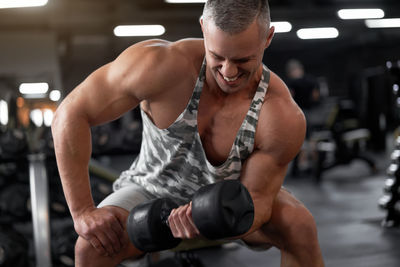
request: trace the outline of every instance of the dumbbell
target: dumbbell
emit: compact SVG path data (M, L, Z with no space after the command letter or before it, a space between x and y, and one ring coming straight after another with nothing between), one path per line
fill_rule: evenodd
M254 206L250 195L246 188L237 180L227 180L219 182L201 187L194 195L192 199L192 217L195 224L202 235L207 239L214 240L232 237L243 234L249 230L253 223L254 215ZM176 247L182 240L173 236L168 224L168 219L170 212L179 206L172 199L166 198L159 198L139 205L132 209L128 217L127 226L127 231L130 239L137 249L147 252L159 251Z

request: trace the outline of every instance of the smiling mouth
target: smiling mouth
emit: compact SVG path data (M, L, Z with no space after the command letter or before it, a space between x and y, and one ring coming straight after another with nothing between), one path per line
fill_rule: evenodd
M220 73L219 73L224 80L231 83L232 82L234 82L242 75L240 74L232 78L225 77L225 76Z
M224 80L230 82L236 81L239 76L233 77L235 78L230 78L223 76Z

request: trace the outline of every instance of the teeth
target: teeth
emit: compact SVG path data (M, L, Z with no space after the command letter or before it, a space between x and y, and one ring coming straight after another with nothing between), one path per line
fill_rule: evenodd
M224 80L229 81L227 82L232 82L236 80L238 77L239 76L233 77L235 78L230 78L223 76Z

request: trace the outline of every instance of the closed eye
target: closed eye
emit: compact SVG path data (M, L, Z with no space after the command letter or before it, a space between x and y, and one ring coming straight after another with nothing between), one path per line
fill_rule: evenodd
M215 59L220 61L224 60L224 58L220 56L213 54L212 54Z
M249 58L245 58L243 59L238 59L233 61L238 64L243 64L248 62L251 60Z

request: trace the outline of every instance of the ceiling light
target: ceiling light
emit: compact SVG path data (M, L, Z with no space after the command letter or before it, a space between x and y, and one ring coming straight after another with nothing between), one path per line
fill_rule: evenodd
M48 0L2 0L4 1L0 1L0 8L15 8L28 7L32 7L43 6L47 4Z
M376 19L366 20L365 23L368 28L396 28L400 27L400 18L393 18L389 19Z
M345 20L350 19L365 19L382 18L386 15L382 9L342 9L338 11L338 15L340 18Z
M166 3L180 4L189 3L204 3L207 1L205 0L165 0Z
M161 25L121 25L114 28L114 33L115 35L120 37L135 36L159 36L165 33L165 28Z
M19 85L19 90L21 94L44 94L48 92L49 87L48 83L23 83Z
M0 100L0 123L3 125L7 125L8 123L9 118L8 111L8 105L6 101L2 100Z
M22 97L25 99L43 99L47 98L47 95L45 94L26 94Z
M337 29L333 27L325 27L323 28L307 28L301 29L297 31L297 36L301 39L323 39L336 38L340 35Z
M271 22L271 26L274 26L275 28L275 33L279 33L290 32L292 28L292 24L286 21L281 21L279 22Z
M57 102L59 99L60 101L61 96L61 92L58 90L52 90L49 94L50 101L51 99L52 101Z
M30 117L32 121L37 127L41 127L43 124L43 112L39 109L34 109L30 111Z
M44 109L43 112L43 121L45 126L49 127L51 126L54 115L54 112L50 109Z

